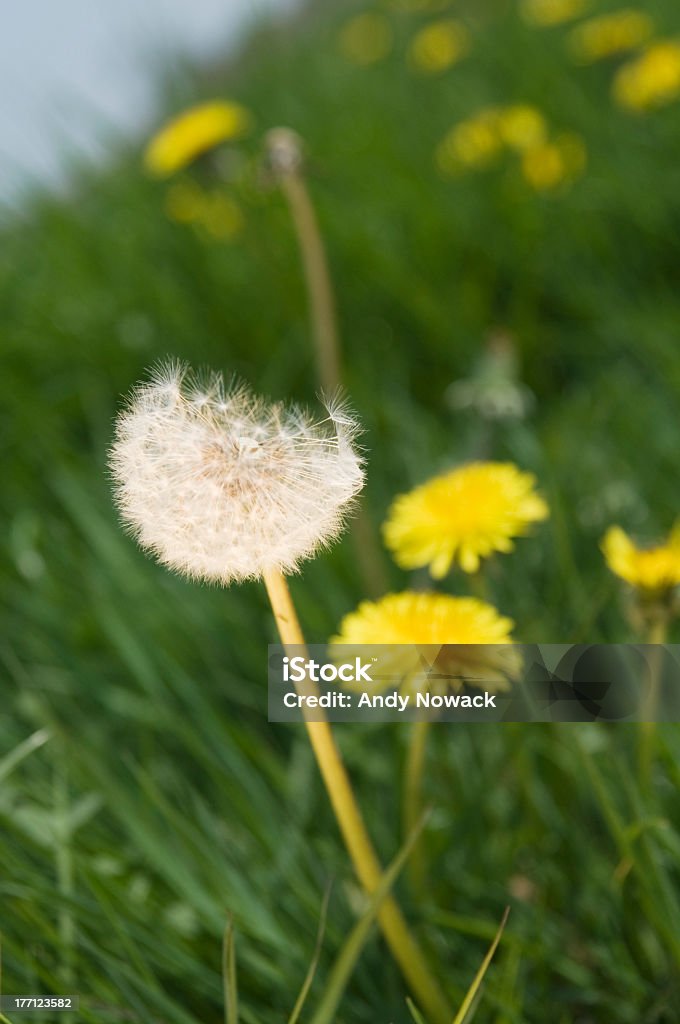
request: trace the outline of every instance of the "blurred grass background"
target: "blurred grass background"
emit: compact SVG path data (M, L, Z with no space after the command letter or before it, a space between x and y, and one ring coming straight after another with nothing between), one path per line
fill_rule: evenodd
M391 45L381 60L360 67L342 51L343 26L368 5L324 3L278 29L257 32L229 66L189 69L160 84L159 119L202 97L229 95L253 111L256 131L237 148L243 164L232 186L244 223L237 237L220 241L167 218L167 186L146 180L139 164L143 138L113 155L105 172L74 167L70 198L39 194L3 220L0 254L4 543L0 555L2 695L0 713L1 926L5 992L80 991L83 1021L217 1022L222 1019L221 937L228 911L235 917L243 1021L279 1022L291 1009L312 953L324 886L336 878L316 993L355 916L358 895L301 730L265 722L265 643L275 637L261 588L252 584L221 592L175 579L146 559L115 523L104 461L119 398L155 359L169 353L244 376L262 393L314 402L316 383L296 244L283 200L255 171L263 132L280 123L297 129L308 144L311 187L325 234L338 295L347 387L366 429L369 515L379 524L393 495L473 453L484 425L486 453L535 471L552 508L552 519L494 568L492 597L525 641L633 640L614 579L604 567L598 540L612 520L651 540L666 533L678 513L680 128L678 103L638 116L617 107L609 91L620 58L581 68L571 61L564 43L572 22L543 28L526 23L513 2L460 3L377 4L371 9L388 23ZM680 931L677 726L658 729L653 792L645 792L635 774L635 733L626 726L478 726L435 729L426 786L435 811L426 832L432 867L427 900L412 906L406 883L398 889L456 1000L466 990L507 902L513 912L475 1019L496 1024L679 1021ZM587 169L570 187L534 192L511 157L453 179L438 174L434 150L451 126L485 105L534 104L557 130L577 133L588 151ZM400 773L407 730L366 726L337 730L377 843L386 860L399 846ZM529 418L498 428L451 409L445 396L451 381L471 376L490 331L511 332L535 406ZM322 642L363 596L350 542L347 538L292 583L308 638ZM378 937L368 947L341 1009L340 1021L409 1021L401 980ZM435 18L456 15L468 26L472 46L463 60L440 74L418 75L405 56L415 32ZM680 31L680 14L673 0L652 0L644 5L664 38ZM392 589L410 581L385 559ZM447 585L463 593L466 581L454 575ZM594 1L587 13L617 9Z

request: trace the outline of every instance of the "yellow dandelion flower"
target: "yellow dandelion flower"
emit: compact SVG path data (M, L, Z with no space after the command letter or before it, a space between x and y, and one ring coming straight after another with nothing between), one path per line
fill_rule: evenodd
M646 548L638 548L628 535L618 525L609 528L602 541L602 550L609 569L625 581L641 590L654 593L666 591L680 585L680 519L673 528L666 542L657 546Z
M523 17L530 24L543 27L556 25L573 19L583 13L589 5L589 0L521 0L520 9Z
M639 57L620 68L613 82L612 90L614 98L621 106L634 111L642 111L671 102L680 95L680 41L664 40L651 45Z
M165 199L165 210L168 218L178 223L189 224L202 228L206 234L216 239L228 240L237 236L243 227L243 215L237 202L220 190L206 191L195 183L182 181L170 186Z
M393 9L401 13L438 13L452 6L453 0L388 0L388 6Z
M245 108L236 103L225 101L211 101L191 107L170 121L151 139L144 153L144 163L148 172L157 177L168 177L189 164L197 157L220 143L239 137L246 133L251 123L251 116Z
M444 175L455 175L464 170L483 168L491 164L501 151L503 145L498 126L498 111L493 107L481 111L474 117L458 123L451 129L437 147L435 158L438 168Z
M567 46L575 60L581 63L589 63L636 48L647 41L654 31L654 21L646 12L635 9L625 9L593 18L572 29L567 40Z
M353 63L363 66L368 66L379 62L388 55L392 47L393 35L389 20L383 14L367 12L352 17L342 28L339 38L339 47L342 54Z
M200 220L204 210L205 198L204 190L195 182L187 181L183 181L173 184L167 191L164 205L166 213L169 219L178 223L187 224L195 223Z
M522 172L527 182L538 191L549 190L556 187L564 180L566 173L563 157L556 145L549 141L528 150L524 155L522 162Z
M465 572L476 573L481 559L497 551L507 552L513 549L512 539L525 534L533 523L548 518L548 508L544 500L535 490L536 477L511 463L473 462L437 477L394 500L383 528L386 545L393 553L397 563L406 570L426 566L435 579L444 578L456 559Z
M547 135L547 127L545 119L539 110L523 103L502 108L499 112L497 122L499 135L504 143L511 148L521 152L543 143Z
M572 180L582 172L586 163L586 151L584 143L577 135L566 133L550 141L531 147L522 156L522 172L527 182L537 191L548 191L564 183Z
M370 645L390 645L378 653L378 669L373 686L374 691L385 687L380 677L402 676L401 690L433 690L428 670L436 666L438 675L444 671L448 677L443 688L459 688L463 681L474 684L475 678L488 688L504 689L521 668L521 655L512 646L513 621L499 614L493 606L475 598L429 593L403 592L388 595L375 602L365 601L343 619L337 635L331 639L331 645L343 645L342 660L348 658L348 648Z
M237 202L229 196L219 191L215 191L208 194L200 217L200 224L209 236L219 240L229 240L239 235L244 225L244 220L241 208Z
M470 39L468 31L462 23L454 19L441 19L427 25L418 31L411 42L409 50L409 60L414 69L422 73L433 74L445 71L461 59L468 52Z

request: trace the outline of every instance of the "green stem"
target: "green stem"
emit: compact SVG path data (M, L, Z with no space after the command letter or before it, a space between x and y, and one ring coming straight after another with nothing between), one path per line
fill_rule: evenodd
M64 746L61 742L58 751L58 761L54 778L55 850L55 866L60 904L58 912L58 928L62 959L60 974L61 982L67 992L73 988L76 930L71 904L74 896L74 877L68 779Z
M645 720L640 722L638 757L639 776L641 787L646 791L650 790L656 731L656 718L660 701L661 672L663 664L663 646L667 637L667 618L660 613L650 624L647 643L652 646L649 656L649 688L641 710Z
M428 739L431 723L427 720L415 721L411 726L407 756L404 772L403 825L403 835L410 836L423 816L423 781ZM421 835L414 845L407 868L411 885L415 894L422 895L425 885L427 864Z
M484 568L480 565L477 571L469 575L470 588L474 596L479 600L488 602L488 583Z

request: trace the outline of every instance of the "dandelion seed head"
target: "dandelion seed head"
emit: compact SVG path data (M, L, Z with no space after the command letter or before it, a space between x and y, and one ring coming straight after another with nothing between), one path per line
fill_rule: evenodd
M298 172L304 163L304 147L302 137L293 130L286 127L277 127L270 130L265 137L265 148L270 167L275 177L284 177Z
M196 374L178 362L167 362L153 369L148 380L136 388L118 418L110 459L116 499L123 522L144 549L154 554L163 565L194 578L221 583L258 577L269 571L294 572L300 563L338 535L354 499L363 486L362 460L356 449L357 422L348 407L336 398L330 403L326 420L315 422L300 408L265 402L244 386L225 387L221 374Z

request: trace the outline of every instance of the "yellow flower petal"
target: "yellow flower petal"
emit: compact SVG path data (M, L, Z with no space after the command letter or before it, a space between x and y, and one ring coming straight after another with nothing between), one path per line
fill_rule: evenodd
M349 60L358 65L367 66L377 63L386 57L391 50L393 34L389 20L383 14L367 12L352 17L342 28L339 38L339 47L343 55Z
M547 127L545 119L541 113L535 108L525 104L517 104L502 109L498 115L498 130L503 143L521 152L540 144L544 141L547 135Z
M169 122L151 139L144 153L144 163L148 172L157 177L167 177L191 163L195 158L222 142L239 137L246 133L251 123L250 113L238 104L226 101L211 101L188 109Z
M607 564L611 571L633 586L648 592L656 592L668 590L680 584L680 519L674 526L666 543L647 548L638 548L627 534L618 526L613 526L608 529L602 541L601 547Z
M670 102L680 96L680 42L672 40L663 40L649 46L639 57L620 68L613 82L612 91L614 98L620 105L633 111L644 111Z
M496 551L508 551L514 537L524 535L532 524L548 517L547 503L534 491L535 477L510 463L478 462L469 464L437 477L394 500L383 528L385 541L400 566L409 569L427 565L433 578L441 578L448 570L455 556L465 572L472 573L478 570L480 560Z
M520 7L521 12L525 20L530 24L542 27L555 25L571 20L581 14L589 5L589 0L522 0Z
M572 181L584 168L586 161L586 152L585 145L579 137L572 133L557 136L552 141L543 143L527 149L522 158L522 171L526 181L537 191L550 191L563 183Z
M462 170L484 167L492 163L501 151L503 144L499 129L499 111L495 108L488 108L479 112L473 117L458 123L448 132L437 148L435 157L439 170L446 175L456 175Z
M409 47L409 61L416 71L428 74L439 73L449 68L456 63L467 53L469 46L469 32L462 23L454 19L444 19L428 24L417 32Z
M654 23L650 15L643 11L635 9L625 9L593 18L572 29L567 40L567 46L575 60L581 63L589 63L636 48L649 39L654 30Z
M450 676L443 685L455 688L470 677L484 675L484 686L502 689L507 687L509 678L515 678L521 667L521 654L513 646L512 631L514 623L486 602L473 598L407 591L399 594L390 594L375 602L366 601L342 620L338 634L331 639L331 645L342 645L342 660L349 656L351 648L366 645L396 645L393 651L386 650L379 655L380 675L402 674L401 690L429 690L442 685L423 678L424 648L447 646L442 652L436 654L438 666ZM379 690L382 684L377 679L373 690Z

